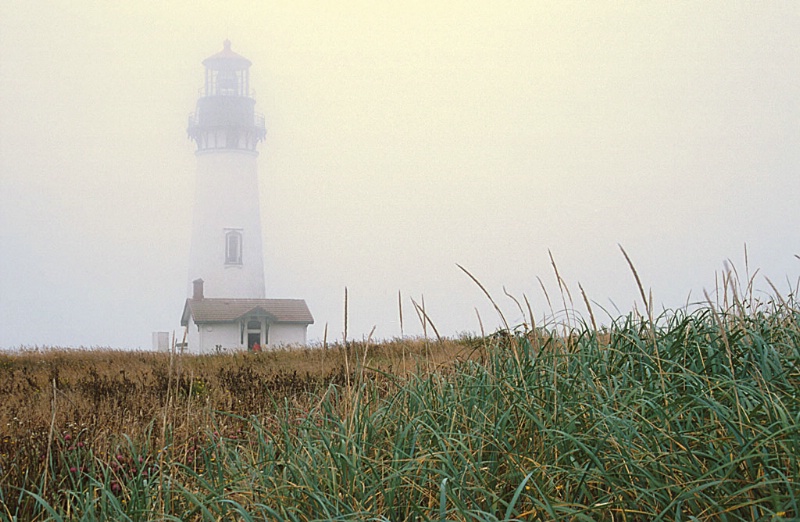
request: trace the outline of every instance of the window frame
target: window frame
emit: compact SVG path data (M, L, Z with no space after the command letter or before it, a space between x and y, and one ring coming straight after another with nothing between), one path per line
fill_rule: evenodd
M243 247L243 236L242 229L226 228L224 234L224 257L226 266L241 266L243 263L242 257ZM231 243L235 240L235 244Z

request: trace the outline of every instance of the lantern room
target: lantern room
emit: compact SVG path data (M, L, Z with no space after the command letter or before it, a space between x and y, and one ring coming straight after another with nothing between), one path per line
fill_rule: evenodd
M189 117L187 132L190 138L196 142L198 152L216 149L233 149L255 151L257 144L265 138L266 132L264 117L254 111L255 100L250 95L249 69L251 61L232 51L230 40L225 40L223 50L207 58L202 62L205 67L205 83L195 111Z
M205 81L204 92L205 96L232 96L249 97L249 68L252 62L231 50L231 41L226 39L222 51L206 59L202 62L205 67Z

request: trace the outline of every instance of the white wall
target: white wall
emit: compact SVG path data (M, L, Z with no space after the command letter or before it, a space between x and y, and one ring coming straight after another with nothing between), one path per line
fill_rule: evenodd
M244 345L240 343L240 328L238 323L226 323L202 324L199 329L192 319L190 320L187 338L188 347L186 352L193 354L212 354L217 353L216 346L220 345L223 351L227 352L241 350L245 349Z
M219 149L196 152L197 166L190 259L188 297L192 295L192 280L203 278L205 297L241 298L265 298L265 289L262 239L257 168L257 151ZM225 265L225 229L242 229L242 265Z
M199 335L197 327L192 318L190 318L186 337L187 346L185 350L186 353L199 353Z
M247 350L246 346L240 342L240 323L224 323L204 324L200 326L199 331L194 321L190 320L187 338L188 348L185 352L195 354L216 354L216 346L220 345L225 352ZM275 347L297 345L305 345L307 341L307 325L299 324L273 324L269 325L268 338L268 347ZM244 339L246 343L246 332Z
M205 324L201 325L199 334L201 353L206 354L218 353L216 347L219 345L224 352L236 351L245 349L244 345L240 342L240 327L238 323L217 323L213 324Z
M306 339L307 325L303 324L276 324L272 323L269 328L269 333L268 346L272 347L294 345L306 345Z

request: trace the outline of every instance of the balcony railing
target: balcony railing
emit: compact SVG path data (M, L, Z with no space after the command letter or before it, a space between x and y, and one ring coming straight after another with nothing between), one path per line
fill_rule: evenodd
M190 129L202 126L212 127L217 126L235 126L252 127L265 130L266 128L265 116L259 112L254 112L249 116L241 114L229 114L217 112L210 114L198 110L189 114L188 119L188 126Z

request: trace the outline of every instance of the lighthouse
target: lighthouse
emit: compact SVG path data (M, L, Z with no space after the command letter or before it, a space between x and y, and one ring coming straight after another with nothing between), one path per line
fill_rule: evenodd
M248 350L259 351L266 347L305 344L307 327L314 322L305 301L300 299L266 299L257 164L257 147L266 137L265 118L255 111L255 101L251 95L249 72L251 61L231 50L231 42L226 40L221 51L202 61L205 70L204 85L194 111L189 117L187 133L196 145L196 180L189 264L189 290L181 318L181 325L186 327L187 351L194 353L213 353Z
M192 282L199 278L204 280L205 294L210 297L247 298L265 298L265 285L257 166L258 144L266 138L265 118L254 110L255 102L250 93L249 69L252 62L231 50L231 41L225 40L223 50L205 59L205 82L194 113L189 116L188 135L195 142L197 163L188 288L192 291Z

